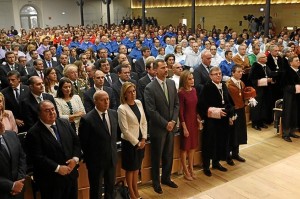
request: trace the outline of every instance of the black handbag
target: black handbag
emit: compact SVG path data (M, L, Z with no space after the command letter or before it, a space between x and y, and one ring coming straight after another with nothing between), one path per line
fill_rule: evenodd
M114 198L117 199L130 199L130 196L128 187L124 185L124 181L121 181L117 182L114 186Z

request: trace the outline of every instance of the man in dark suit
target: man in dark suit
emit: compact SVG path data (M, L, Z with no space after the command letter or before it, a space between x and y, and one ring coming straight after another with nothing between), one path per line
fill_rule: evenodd
M35 50L31 50L29 53L29 54L31 58L31 60L26 63L27 67L33 67L33 62L39 58L38 52Z
M116 99L116 107L119 107L120 103L120 96L121 88L124 82L130 81L136 85L136 81L132 79L130 79L130 67L129 62L123 62L121 66L118 70L118 74L119 78L112 86L113 91Z
M94 82L94 86L92 87L84 93L83 97L84 101L83 103L85 108L86 113L89 112L94 109L95 106L93 98L94 93L99 90L103 90L107 92L109 96L110 102L110 108L115 110L119 107L116 106L116 100L114 96L113 89L109 87L105 86L104 87L104 82L105 76L103 72L99 70L97 70L94 74L94 78L93 76Z
M29 131L26 136L26 143L29 158L33 161L33 166L34 178L40 190L42 199L77 199L77 193L78 189L77 184L77 180L78 174L77 167L81 153L81 149L79 139L75 132L68 121L57 117L55 108L52 102L48 100L45 100L40 103L37 108L38 109L39 119Z
M95 65L97 69L101 70L105 75L104 87L105 86L112 87L112 86L118 79L118 75L114 73L111 73L110 70L110 65L107 59L102 59L98 60L99 62L99 67L98 67Z
M56 61L52 60L52 52L51 54L50 50L46 50L43 52L44 58L44 62L43 60L44 67L45 69L51 67L56 67L58 64Z
M15 57L14 52L10 51L8 52L6 52L5 55L6 65L1 65L0 68L0 75L1 87L2 89L8 87L9 85L9 83L7 77L7 73L12 70L16 70L20 72L21 76L25 73L24 68L18 65L15 61L16 60Z
M202 62L198 67L196 67L193 73L194 77L194 82L195 87L197 90L198 96L199 96L203 88L206 83L206 82L210 80L209 74L209 70L211 66L210 67L212 57L211 53L209 51L205 51L205 52L201 54Z
M37 76L41 78L43 81L44 77L44 69L43 60L41 59L36 59L33 63L34 69L29 75L29 77L33 76Z
M28 67L26 66L27 58L24 56L19 56L18 58L18 62L20 67L18 68L20 69L19 72L19 73L23 71L24 72L21 77L20 76L21 81L23 84L27 84L28 78L29 78L29 74L33 73L34 69L33 67ZM24 71L23 70L24 68Z
M24 126L24 120L21 113L21 109L20 102L29 96L30 90L29 92L29 87L20 83L20 74L18 71L14 70L9 72L7 74L10 86L6 88L1 91L3 94L5 98L5 107L7 110L11 110L15 118L16 123L18 127L18 133L23 132L25 131Z
M40 77L36 76L31 76L28 81L29 83L30 92L27 98L21 101L20 104L22 116L23 120L24 118L25 131L27 130L35 124L38 120L38 113L37 108L39 103L44 100L48 100L52 102L54 104L56 111L56 112L58 116L58 112L53 96L44 92L44 88L43 81Z
M23 199L23 190L26 173L26 157L16 133L15 132L6 130L2 121L0 121L0 157L1 161L0 162L0 199Z
M147 57L149 57L151 53L150 49L147 47L142 47L141 52L142 50L142 54L143 56L141 58L136 60L135 65L135 70L138 74L138 77L141 78L146 75L146 69L145 71L146 61Z
M120 44L118 48L118 53L121 54L125 54L127 58L128 62L129 61L131 66L134 66L134 63L133 64L132 59L131 57L127 55L127 48L124 44ZM115 68L118 64L119 66L119 62L117 56L113 59L112 63L112 67ZM134 69L136 67L133 67L133 68Z
M115 181L117 157L117 148L116 144L117 138L118 125L117 111L109 109L109 96L105 91L101 90L95 93L93 98L96 107L91 111L81 118L79 129L79 136L81 143L88 172L90 187L90 199L98 199L102 198L102 182L104 178L104 199L113 199L113 189Z
M55 67L55 68L57 72L57 79L60 80L63 76L64 78L63 71L64 69L68 63L68 55L67 55L63 53L62 53L59 59L60 60L60 64Z
M162 170L161 183L168 186L175 188L179 187L171 180L171 174L173 159L174 133L176 130L176 122L178 118L179 110L179 102L177 92L174 81L170 80L166 78L168 74L168 69L164 60L158 59L153 64L153 68L156 72L157 78L147 85L145 89L144 94L146 109L148 113L150 122L149 129L151 145L151 154L152 176L152 184L155 192L162 194L163 192L160 185L159 172L160 163L160 159L162 159Z
M145 109L144 96L144 91L146 86L152 81L153 81L156 76L156 72L153 68L153 66L154 60L149 60L151 61L147 61L146 65L146 69L147 73L145 76L140 79L139 80L137 86L138 87L137 92L138 97L141 101Z

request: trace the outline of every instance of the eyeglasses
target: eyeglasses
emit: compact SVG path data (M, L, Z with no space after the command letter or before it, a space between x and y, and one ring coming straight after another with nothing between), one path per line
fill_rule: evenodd
M219 73L210 74L213 76L222 76L222 73L221 72Z

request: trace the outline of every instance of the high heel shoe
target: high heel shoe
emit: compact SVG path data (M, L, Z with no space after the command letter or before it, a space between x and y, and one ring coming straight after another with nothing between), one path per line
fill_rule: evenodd
M193 179L193 177L188 173L184 173L184 178L189 181L192 181Z
M188 167L190 175L193 179L197 179L196 176L196 174L192 171L194 170L192 170L189 168Z

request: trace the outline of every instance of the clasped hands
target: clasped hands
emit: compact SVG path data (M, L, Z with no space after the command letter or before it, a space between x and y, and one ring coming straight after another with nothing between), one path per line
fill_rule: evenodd
M14 182L13 188L12 189L10 193L14 196L17 195L22 192L24 185L24 183L25 179L21 179L19 180Z
M170 121L168 122L166 127L167 131L171 132L173 130L176 123L174 121Z
M63 175L67 175L71 173L75 167L76 165L76 161L74 159L70 159L65 163L68 165L60 165L58 172L59 174L65 176Z

